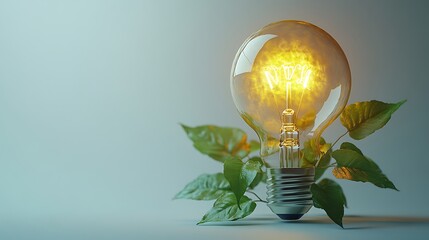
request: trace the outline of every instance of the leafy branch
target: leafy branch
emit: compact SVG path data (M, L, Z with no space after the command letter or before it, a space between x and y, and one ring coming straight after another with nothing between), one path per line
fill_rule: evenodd
M188 184L173 199L215 200L212 209L207 212L198 224L220 221L233 221L246 217L252 213L256 207L256 202L268 203L251 190L266 179L265 167L269 165L259 156L249 156L252 152L259 151L259 142L252 140L248 142L246 133L240 129L210 125L191 127L182 124L183 129L198 151L223 164L223 173L205 174L199 176ZM342 219L344 215L344 207L347 207L347 200L340 185L331 179L320 179L328 168L333 168L332 173L335 178L359 182L368 182L378 187L398 190L391 180L386 176L375 162L365 155L357 146L349 142L343 142L339 149L333 150L334 146L345 136L349 135L354 141L363 139L385 126L393 114L406 100L391 104L373 100L365 102L358 102L347 106L343 111L340 117L341 122L347 131L336 139L332 144L327 143L322 137L318 143L312 139L304 143L302 151L302 167L315 167L315 182L311 187L314 207L323 209L336 224L343 227ZM244 194L247 192L258 199L253 200Z

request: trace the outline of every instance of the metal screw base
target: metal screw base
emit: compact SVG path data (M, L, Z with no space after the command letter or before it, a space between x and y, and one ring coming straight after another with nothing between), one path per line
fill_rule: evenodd
M268 178L267 183L268 195L267 199L269 208L282 219L287 220L295 220L300 219L303 215L309 211L313 204L312 197L310 190L311 185L314 183L314 178L315 168L281 168L275 169L269 168L267 171Z

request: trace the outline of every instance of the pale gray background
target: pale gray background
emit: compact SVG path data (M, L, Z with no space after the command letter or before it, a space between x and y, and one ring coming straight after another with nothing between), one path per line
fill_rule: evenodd
M179 126L179 122L190 125L211 124L239 127L251 132L236 112L229 90L229 74L232 61L239 46L253 32L271 22L286 19L306 20L323 28L337 40L348 57L352 72L353 83L350 102L373 99L391 102L409 99L384 129L356 144L375 160L401 191L383 190L368 184L341 182L349 201L348 215L398 216L429 216L428 161L429 46L429 4L424 1L185 1L0 1L0 238L5 239L69 239L78 238L147 239L188 237L261 238L270 234L274 238L288 236L306 239L311 231L321 238L346 233L326 220L310 219L324 212L312 209L307 218L309 224L282 224L273 217L267 207L260 205L253 217L240 225L269 224L264 226L198 227L193 226L210 206L211 202L170 201L176 192L201 173L221 172L221 165L195 151ZM423 238L428 225L417 227L412 224L427 220L408 218L387 218L385 225L370 224L384 219L356 220L367 224L368 229L354 229L352 236L387 234ZM345 131L337 122L325 134L330 141ZM349 218L350 225L357 221ZM257 190L264 195L264 188Z

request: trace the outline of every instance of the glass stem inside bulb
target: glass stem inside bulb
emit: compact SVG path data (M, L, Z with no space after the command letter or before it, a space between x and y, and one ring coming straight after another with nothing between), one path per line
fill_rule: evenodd
M300 167L300 160L299 137L299 132L296 126L295 121L295 114L294 110L290 108L291 102L291 83L287 81L286 86L286 108L283 112L281 117L282 123L280 138L280 145L279 143L280 151L280 168L296 168Z
M286 110L290 110L294 111L290 108L291 103L292 91L292 86L291 86L292 84L289 80L286 84Z

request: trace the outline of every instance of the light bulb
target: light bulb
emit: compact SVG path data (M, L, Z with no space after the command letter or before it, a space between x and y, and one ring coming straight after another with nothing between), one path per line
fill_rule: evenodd
M304 143L310 143L317 147L322 133L340 114L346 105L349 96L351 84L351 75L347 59L339 44L327 33L318 27L302 21L285 20L267 25L252 35L242 44L234 60L231 73L231 89L234 102L240 114L245 121L257 134L261 143L260 156L269 164L268 199L270 208L281 217L289 219L301 217L312 205L309 187L314 180L314 169L301 168L304 155L303 151ZM291 185L293 181L285 181L288 179L295 179L296 185ZM317 157L320 153L318 148L313 155ZM306 206L301 209L290 210L301 206ZM290 189L299 189L294 192ZM277 204L280 208L275 210Z

